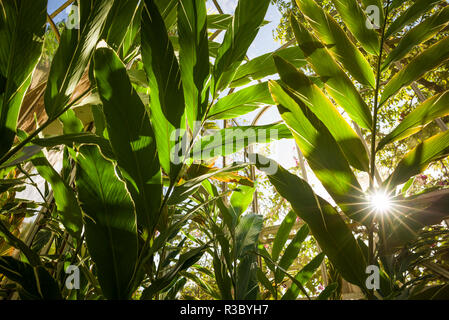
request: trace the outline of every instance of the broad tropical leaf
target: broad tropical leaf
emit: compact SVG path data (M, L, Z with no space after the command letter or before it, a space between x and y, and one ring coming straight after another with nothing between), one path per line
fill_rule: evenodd
M153 0L146 0L142 16L142 36L141 34L142 57L144 68L148 76L150 88L150 100L151 118L156 138L158 152L160 163L164 171L169 174L172 180L176 179L177 172L172 172L176 167L170 160L171 151L174 146L176 141L171 140L172 133L177 129L185 128L183 121L185 110L185 102L181 77L178 61L173 50L173 47L168 37L167 30L162 17L157 8Z
M238 217L242 215L247 209L252 202L253 201L253 197L255 190L255 188L250 186L239 186L238 188L234 190L232 194L230 199L231 207L234 212L235 216Z
M349 78L334 59L326 47L301 24L292 17L291 24L296 38L300 48L309 63L324 83L326 88L329 93L342 108L348 113L351 118L362 127L368 129L372 127L372 116L369 108Z
M359 170L368 171L368 157L361 141L356 132L354 131L332 103L317 86L312 83L303 73L281 58L275 56L275 62L281 78L282 82L290 88L292 93L304 103L326 127L332 135L345 155L346 158L351 165ZM311 117L309 115L309 122Z
M290 95L276 82L270 82L270 90L278 106L279 111L282 117L291 131L300 149L304 155L313 171L326 189L347 215L359 221L364 221L366 218L354 203L360 202L361 188L348 163L343 153L333 137L323 123L314 117L311 111L303 104L301 100Z
M380 28L381 26L381 25L385 18L384 15L383 0L361 0L362 3L364 7L365 11L371 6L374 6L378 8L379 10L380 15L379 18L379 24L381 24L376 27ZM371 10L370 13L372 13Z
M381 226L384 228L384 243L388 251L398 249L407 242L415 239L418 235L418 231L427 226L435 225L440 223L449 216L447 209L449 206L449 190L439 190L418 195L394 201L395 205L395 210L387 218L383 219Z
M235 257L243 257L250 250L255 249L255 245L258 241L259 235L263 225L263 219L261 215L252 214L248 214L241 217L239 222L236 227L235 232L235 237L236 241L234 251L235 249Z
M303 243L309 233L309 229L307 225L304 225L296 234L295 236L287 247L279 262L279 267L282 269L277 269L275 275L276 283L281 283L284 277L284 275L281 270L288 270L294 261L298 256Z
M43 138L37 138L32 140L32 143L38 146L50 148L60 145L65 145L71 148L75 145L86 144L95 144L99 146L103 155L108 158L115 160L116 158L109 141L95 134L89 133L77 133L73 134L69 134L60 136L54 136Z
M317 270L320 266L325 256L325 253L320 253L315 257L295 275L295 279L300 283L304 285L311 279ZM287 291L282 297L282 300L295 300L299 294L301 289L293 282L289 289Z
M299 217L305 221L309 227L313 235L319 243L320 247L335 267L336 266L343 277L348 281L359 286L363 290L366 276L365 273L366 262L362 252L350 230L336 210L328 203L323 199L315 194L307 183L298 177L290 173L281 167L279 167L275 174L268 176L271 182L280 194L291 203L293 209Z
M430 122L438 118L443 117L449 114L449 91L437 95L427 100L416 108L408 115L404 119L395 129L381 140L377 148L379 150L389 143L403 139L404 139L413 134L418 132L426 126Z
M41 152L31 160L38 172L51 186L55 200L58 214L67 231L75 238L79 238L81 234L83 226L83 217L74 192L67 184L50 164L42 152Z
M110 10L104 29L102 38L105 39L109 46L116 51L120 49L122 45L129 26L136 15L139 3L139 0L129 0L127 1L114 1L114 3Z
M273 100L269 91L267 82L263 82L240 90L218 100L218 102L212 106L208 113L208 118L212 120L227 119L232 119L250 112L264 105L269 105L273 104Z
M209 56L206 3L204 1L186 0L181 0L178 5L178 30L180 49L180 65L186 105L187 118L191 129L195 132L194 121L203 120L208 106L209 94L208 85L210 70Z
M431 162L443 159L449 155L449 131L447 131L436 135L429 139L421 143L407 154L404 157L390 176L384 183L386 187L391 188L408 181L410 177L414 176L424 171L428 167Z
M290 211L285 217L282 222L277 232L274 240L272 249L271 254L273 261L277 262L281 252L285 244L289 237L292 228L296 220L297 216L294 211Z
M275 125L252 126L233 127L222 129L212 135L205 136L194 145L191 157L198 160L206 160L221 156L226 156L237 152L255 143L268 143L277 140L284 139L291 139L292 135L288 129L284 124L273 124Z
M229 14L210 14L212 15L207 15L207 25L208 29L222 30L226 30L232 22L233 17Z
M101 48L96 51L94 59L95 67L95 77L98 89L103 105L103 110L106 119L110 142L116 156L120 170L126 180L128 189L134 201L139 225L144 226L150 230L157 224L161 204L162 188L161 173L157 153L155 138L146 109L131 84L127 75L125 67L116 54L111 49Z
M97 146L84 145L80 149L76 158L77 166L76 184L82 209L86 213L85 226L86 241L89 252L96 265L98 279L105 297L109 299L129 299L133 289L131 285L136 270L138 248L136 215L134 209L134 205L124 184L116 175L114 165L102 156Z

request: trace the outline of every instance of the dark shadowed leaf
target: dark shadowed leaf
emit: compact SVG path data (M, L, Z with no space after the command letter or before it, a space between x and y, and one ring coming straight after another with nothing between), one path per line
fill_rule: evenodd
M83 145L76 156L77 168L76 185L81 206L87 216L85 220L85 231L87 246L90 254L96 265L98 279L105 297L109 299L129 299L132 293L131 283L135 272L138 249L136 216L133 203L124 183L116 175L114 165L102 156L97 146Z
M43 36L45 31L47 0L28 1L24 0L6 0L1 2L0 19L0 157L7 153L13 144L18 117L23 98L31 82L31 75L40 57L43 43Z
M170 139L173 132L177 129L185 128L183 121L185 110L185 103L180 69L162 17L153 1L146 0L142 15L142 36L141 34L142 57L144 68L148 76L150 88L150 100L151 118L156 138L158 153L161 165L164 170L173 180L178 172L172 172L175 166L170 160L170 154L172 149L175 145L175 141Z
M160 167L157 155L155 136L153 132L147 112L138 95L134 90L127 76L125 67L116 54L111 49L101 48L96 51L94 59L95 67L95 76L99 94L103 103L103 111L105 115L110 141L118 162L119 168L127 183L127 187L134 201L139 225L144 226L150 230L157 224L160 209L162 194L162 185Z

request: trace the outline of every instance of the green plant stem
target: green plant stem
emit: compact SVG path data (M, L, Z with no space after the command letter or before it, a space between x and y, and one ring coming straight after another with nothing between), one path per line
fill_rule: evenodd
M29 143L41 132L62 115L66 112L89 93L94 89L90 88L83 92L83 93L70 103L59 113L55 116L49 119L41 126L25 139L3 156L0 160L0 165L4 164L7 161Z
M386 27L388 22L389 8L392 1L388 1L386 8L385 17L381 32L380 48L377 63L376 86L374 94L374 104L372 124L371 150L370 167L370 191L373 192L374 186L375 173L376 169L376 137L378 129L378 112L380 107L379 102L379 94L381 83L381 70L383 50L383 44L384 46ZM368 263L373 265L375 256L374 249L374 218L368 229Z
M385 34L388 18L389 8L391 1L388 1L386 8L385 19L382 28L382 32L380 44L380 50L378 58L377 65L376 86L374 94L374 106L372 124L371 152L370 167L370 189L372 190L374 186L375 171L376 149L376 137L378 129L377 127L378 125L378 112L380 107L379 102L379 94L381 83L381 67L382 63L383 47L385 39Z

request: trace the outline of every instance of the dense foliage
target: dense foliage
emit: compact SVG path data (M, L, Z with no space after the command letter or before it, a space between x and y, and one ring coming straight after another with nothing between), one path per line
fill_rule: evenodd
M278 36L291 44L249 61L246 54L264 23L270 0L240 0L233 15L208 13L205 0L72 0L79 22L55 25L47 12L47 0L1 0L0 23L0 295L7 299L254 299L341 299L347 282L359 288L361 299L448 299L448 229L442 223L449 215L448 171L449 137L444 119L449 113L446 73L449 13L446 1L315 0L274 1L286 11ZM268 143L280 139L293 139L298 147L298 167L288 171L269 159L252 153L254 143ZM254 111L265 112L267 104L277 107L283 122L260 126L235 126L235 119ZM33 129L23 127L19 120L31 101L38 107ZM378 267L380 288L367 287L367 266ZM373 4L379 8L381 25L369 25L365 8ZM46 73L38 97L33 84L39 69ZM19 193L33 188L39 200L21 199ZM73 270L79 271L79 283L73 281ZM317 195L320 186L327 195ZM44 188L36 182L44 178Z

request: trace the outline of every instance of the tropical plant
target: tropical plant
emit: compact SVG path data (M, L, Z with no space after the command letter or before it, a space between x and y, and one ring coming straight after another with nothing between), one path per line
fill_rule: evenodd
M76 16L56 25L53 14L47 14L47 0L1 0L0 23L0 296L9 299L217 299L342 299L342 278L360 288L367 299L429 299L448 298L448 231L440 222L448 216L448 191L441 185L425 188L423 171L436 162L444 168L449 149L448 132L436 133L438 126L446 131L447 91L441 81L449 57L447 27L449 20L446 1L296 0L289 27L297 42L250 60L246 55L264 22L270 0L239 0L234 15L224 14L215 0L219 14L209 14L205 0L75 0L66 2L57 12L71 4ZM301 178L251 150L252 144L294 138L309 167L329 194L320 196L313 182L306 181L306 165L301 165ZM275 213L265 216L259 208L257 194L260 179L255 167L266 173L277 191ZM267 111L267 105L277 105L283 123L240 125L235 119L258 109L257 120ZM408 106L401 123L385 135L381 130L386 123L391 125L394 106L403 102ZM379 267L380 289L367 288L367 266ZM265 244L259 243L265 227L282 220L275 235ZM381 25L370 24L365 9L372 4L378 6ZM391 150L395 150L388 179L382 179L381 166ZM419 107L407 100L409 85L421 102ZM20 198L22 190L34 190L34 200ZM35 112L35 123L20 121ZM328 287L317 290L316 283L325 283ZM55 166L55 154L62 168Z
M141 297L145 299L173 298L186 281L186 270L197 262L212 245L209 241L193 248L184 246L186 239L180 237L205 203L186 210L189 199L210 179L248 184L253 182L237 173L247 165L232 164L220 169L212 167L215 159L241 150L257 140L260 131L276 128L290 136L285 126L241 127L230 139L225 128L210 135L211 120L224 119L248 112L271 100L266 82L222 97L226 88L236 88L246 83L244 79L254 73L270 74L257 61L245 70L238 69L264 20L269 1L240 0L235 15L207 15L205 1L183 0L110 1L86 0L76 2L79 13L79 28L64 28L62 34L54 27L59 44L51 63L44 98L47 120L29 134L17 128L17 119L34 70L41 55L45 29L47 1L41 0L32 2L3 0L0 29L2 49L1 96L1 139L0 160L2 179L2 212L18 218L20 211L36 217L31 210L42 204L43 209L36 219L38 226L25 241L17 237L15 222L2 223L0 235L9 245L20 251L20 256L1 256L0 272L17 286L12 291L18 291L21 298L46 299L125 299ZM16 173L25 165L32 167L44 178L51 193L42 194L43 203L16 202L14 192L28 182L39 189L29 174L19 178ZM79 290L70 290L64 285L69 276L64 271L68 265L76 265L83 275ZM63 145L63 169L59 174L44 155L43 148L50 150ZM91 107L94 121L86 126L77 116L72 107ZM60 120L64 135L38 137L46 128ZM210 28L226 31L222 43L212 42ZM233 236L241 237L246 227L233 229ZM213 202L223 197L223 193L208 201ZM249 129L256 139L248 139ZM271 140L264 134L264 143ZM247 221L252 216L242 216Z
M422 287L430 283L445 289L447 279L433 269L429 278L420 274L415 277L403 276L411 269L421 264L413 259L443 263L436 252L425 254L410 243L423 240L422 233L431 226L436 225L449 216L447 209L448 195L447 190L428 190L411 196L407 191L413 182L414 177L424 171L433 162L447 157L449 149L447 127L440 118L448 115L444 92L429 98L422 97L422 103L406 116L398 127L378 141L379 111L392 100L401 89L410 87L422 95L416 82L446 61L448 57L447 36L444 30L448 22L445 4L431 16L417 23L417 20L442 1L418 1L411 3L401 15L394 14L402 2L398 1L330 1L340 22L313 0L296 0L302 20L291 17L291 27L305 59L304 65L323 82L323 88L319 87L302 71L280 57L273 56L280 77L280 81L269 81L270 91L282 117L292 133L308 164L337 206L333 206L315 193L305 181L280 167L277 172L269 177L281 195L290 201L293 209L307 224L323 251L344 279L360 287L367 298L414 298L410 291L418 282ZM382 180L376 165L376 154L386 146L418 132L432 121L437 121L444 131L421 142L406 154L387 179ZM366 268L370 265L380 266L380 288L371 291L366 285ZM348 225L349 219L364 227L368 245L360 238L356 239ZM381 25L376 25L367 17L366 8L375 4L379 10ZM368 175L369 184L364 191L356 176L360 171ZM362 98L361 91L372 90L373 101L369 102ZM391 263L402 264L400 281L392 268ZM409 51L418 45L425 48L408 58ZM404 261L401 249L415 258ZM442 298L446 293L442 290L434 293L433 298ZM388 42L396 37L397 47L390 48ZM441 39L435 43L431 37L442 32ZM444 236L437 239L442 243L446 241ZM341 114L340 108L347 114L344 118ZM363 134L369 137L369 146ZM397 37L404 29L405 35ZM402 69L403 58L407 62Z

